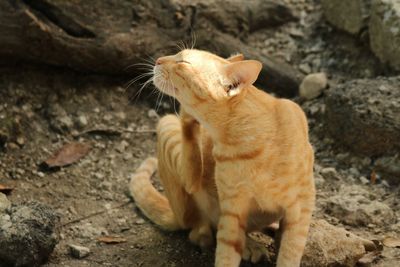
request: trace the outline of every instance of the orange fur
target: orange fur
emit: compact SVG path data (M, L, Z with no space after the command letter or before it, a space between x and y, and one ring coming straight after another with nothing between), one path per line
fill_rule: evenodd
M217 230L217 245L215 267L234 267L239 265L246 241L246 231L263 228L276 221L280 221L281 238L277 263L277 267L288 267L299 266L306 241L315 199L315 191L313 179L313 151L308 139L308 130L306 117L299 106L289 100L277 99L252 86L261 70L261 63L254 60L243 60L242 55L227 60L204 51L194 50L185 50L175 55L160 58L156 61L154 83L162 92L174 96L181 104L182 109L180 119L171 115L162 118L158 127L158 164L159 172L174 219L180 227L192 229L189 239L201 245L210 244L211 227ZM148 188L152 184L139 181L144 179L131 179L131 191L138 205L149 218L165 228L174 228L163 225L164 221L157 221L153 214L160 212L170 213L165 207L165 198L160 195L148 195L148 199L138 198L137 191L143 185L142 191L157 193Z

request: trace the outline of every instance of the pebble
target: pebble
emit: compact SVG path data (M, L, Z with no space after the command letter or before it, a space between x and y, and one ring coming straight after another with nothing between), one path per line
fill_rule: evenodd
M123 140L117 145L116 149L118 152L123 153L129 145L129 143L127 141Z
M73 258L81 259L87 257L90 253L90 249L86 247L81 246L72 244L69 244L69 249L71 256L75 257Z
M306 74L309 74L311 72L311 68L308 64L304 63L302 64L300 64L299 67L300 71L301 71Z
M145 220L143 218L139 218L139 219L135 221L136 224L141 225L145 223Z
M159 117L159 116L155 110L154 109L150 109L148 112L148 114L147 114L149 118L154 119L158 119Z
M127 161L133 158L133 157L132 153L125 153L123 157L124 160Z
M362 184L366 185L370 183L370 181L364 176L363 176L359 177L359 178Z
M80 127L84 127L88 125L88 121L86 117L87 116L81 115L78 117L78 124Z
M316 73L310 74L305 77L300 85L299 92L301 97L306 98L304 99L310 100L315 98L318 97L327 86L327 78L325 73L321 72L322 73Z
M320 170L322 171L320 172L323 177L327 179L338 179L338 174L335 168L331 167L327 167Z

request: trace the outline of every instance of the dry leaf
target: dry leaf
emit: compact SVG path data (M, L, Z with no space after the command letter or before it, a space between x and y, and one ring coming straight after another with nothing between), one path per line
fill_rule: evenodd
M371 184L375 184L376 182L377 176L375 171L373 170L371 173L370 178L370 182Z
M97 238L97 240L100 242L108 244L116 244L126 242L128 241L124 238L119 236L102 236Z
M0 192L6 194L12 193L10 192L14 190L14 188L13 187L1 184L0 185Z
M382 242L384 246L394 248L400 248L400 239L398 238L389 237L385 238Z
M69 165L77 161L86 155L87 155L91 148L90 145L82 143L72 142L74 143L70 143L66 144L52 156L44 162L49 168L56 167L60 167L64 166Z

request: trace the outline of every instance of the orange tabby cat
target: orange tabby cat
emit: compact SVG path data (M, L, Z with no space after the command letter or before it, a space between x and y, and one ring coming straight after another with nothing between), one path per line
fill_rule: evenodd
M299 106L289 100L277 99L253 86L262 67L260 62L253 60L245 60L239 55L227 60L205 51L193 50L184 50L177 54L159 58L154 69L154 83L163 92L175 97L181 104L182 109L180 119L171 115L162 118L158 126L158 168L161 180L165 188L166 198L152 187L148 177L156 170L157 160L150 158L141 165L131 180L131 192L138 206L154 222L167 229L192 229L189 236L192 241L204 246L212 244L212 227L217 229L217 244L215 266L238 267L242 256L256 261L260 255L246 249L246 231L261 229L274 222L279 220L281 233L277 267L288 267L299 266L306 241L315 199L315 190L313 178L313 151L308 139L307 121Z

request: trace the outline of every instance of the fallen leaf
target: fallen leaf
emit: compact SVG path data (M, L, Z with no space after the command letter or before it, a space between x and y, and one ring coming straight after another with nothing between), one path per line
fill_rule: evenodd
M375 171L373 170L371 173L370 178L370 182L371 184L375 184L376 182L377 176Z
M128 241L124 238L119 236L102 236L97 238L97 240L100 242L108 244L115 244L127 242Z
M382 242L384 246L394 248L400 248L400 239L398 238L389 237L385 238Z
M55 154L49 158L44 162L49 168L66 166L71 164L77 161L86 155L87 155L91 148L90 145L82 143L74 142L66 144L60 149Z
M14 188L13 187L1 184L0 185L0 192L6 194L12 193L10 192L14 190Z

